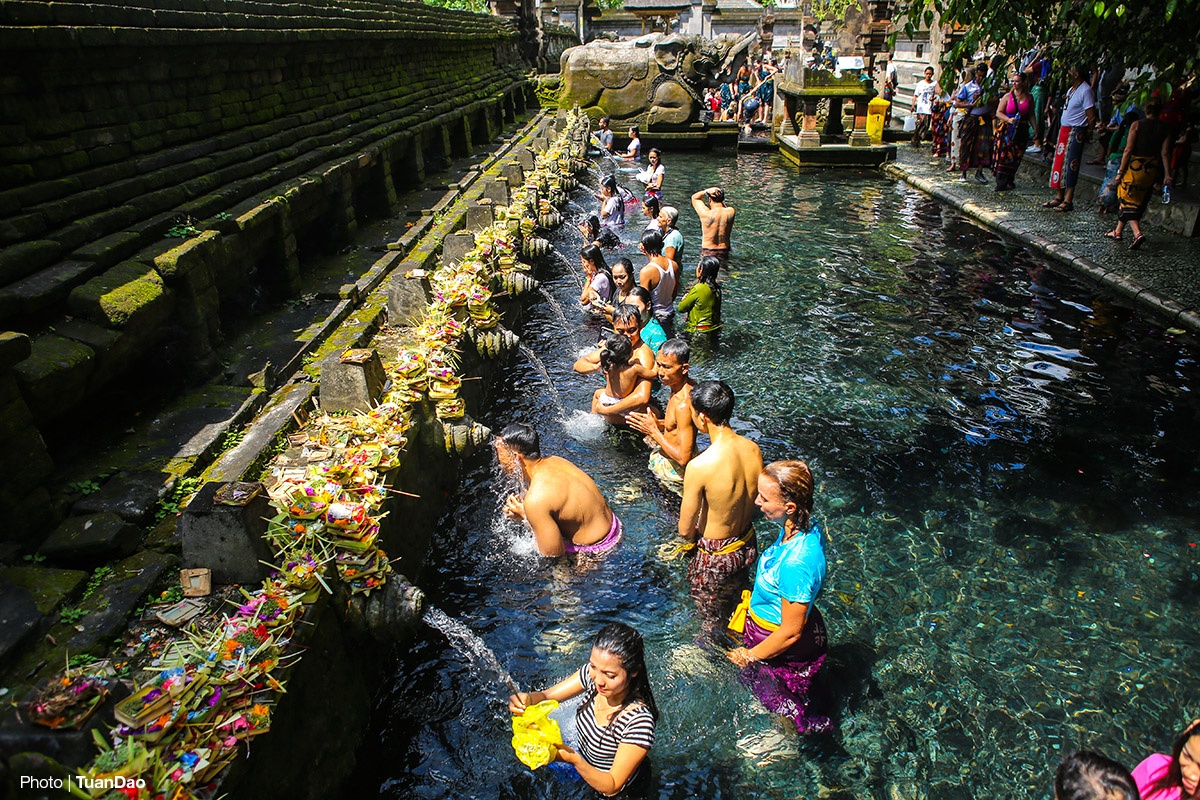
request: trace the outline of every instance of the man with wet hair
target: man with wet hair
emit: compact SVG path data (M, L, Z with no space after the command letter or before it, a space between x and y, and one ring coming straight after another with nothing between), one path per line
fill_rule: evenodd
M1128 769L1119 763L1097 753L1089 751L1080 751L1067 756L1058 766L1054 787L1055 800L1140 800L1141 796L1134 778Z
M628 336L633 346L633 357L647 369L653 369L655 362L655 353L641 337L644 320L639 308L627 303L622 303L613 311L613 328L615 332ZM578 373L588 374L600 371L600 351L603 345L602 340L593 350L579 357L573 365L573 370Z
M592 133L592 138L595 144L598 146L602 153L611 153L612 151L614 134L610 128L610 117L604 116L599 119L598 126L598 130Z
M752 521L758 478L764 464L758 445L733 431L730 424L735 397L729 386L722 381L704 381L691 389L692 420L697 432L710 436L711 446L688 462L684 475L683 496L678 527L679 536L696 548L687 572L702 619L723 619L737 592L746 582L758 554Z
M693 207L700 219L702 227L702 242L699 257L710 255L719 258L722 267L727 267L731 249L731 233L737 209L725 205L725 192L719 187L713 186L695 193L691 198Z
M666 341L658 350L656 362L658 377L671 393L662 419L657 418L652 408L640 413L631 413L627 420L630 427L646 435L653 448L649 458L649 468L668 490L683 495L683 477L686 466L696 454L696 430L692 420L691 391L696 382L689 377L690 359L690 347L684 339L674 338Z
M575 465L560 456L542 456L538 432L530 425L515 423L507 426L493 442L504 472L518 477L524 489L523 496L511 493L505 500L504 515L511 520L525 522L532 530L538 551L545 556L559 556L569 553L599 553L612 549L622 537L622 526L593 480Z

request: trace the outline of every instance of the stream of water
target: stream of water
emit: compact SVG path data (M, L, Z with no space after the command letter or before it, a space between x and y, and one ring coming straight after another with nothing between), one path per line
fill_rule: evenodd
M1074 748L1094 748L1128 764L1168 747L1180 725L1200 714L1193 661L1200 639L1194 619L1200 594L1197 453L1200 449L1200 372L1193 344L929 198L874 171L798 173L775 155L712 156L667 154L665 194L679 209L688 252L697 252L699 231L687 195L718 183L738 210L731 270L723 276L725 329L720 343L694 352L693 375L727 380L737 394L734 427L760 444L767 459L805 457L818 480L816 510L830 534L830 573L819 601L832 639L821 686L833 705L835 734L802 739L764 711L723 658L697 646L699 631L680 564L660 561L655 549L673 538L679 503L648 474L644 450L590 422L585 410L599 379L571 372L575 353L552 309L532 307L522 334L570 414L548 404L536 363L515 362L480 419L495 431L516 420L537 425L545 453L567 457L594 477L625 524L625 540L599 561L541 560L524 531L497 518L502 486L486 454L469 467L419 584L433 603L471 628L522 687L542 688L580 668L596 630L608 620L628 621L645 635L651 682L663 713L652 755L654 798L1050 798L1055 764ZM398 658L393 679L381 694L349 797L442 798L573 798L590 796L579 786L522 767L512 755L503 684L466 662L432 630ZM578 285L563 266L538 276L564 306L573 309ZM633 257L644 220L632 213L622 252ZM562 231L556 245L578 247Z

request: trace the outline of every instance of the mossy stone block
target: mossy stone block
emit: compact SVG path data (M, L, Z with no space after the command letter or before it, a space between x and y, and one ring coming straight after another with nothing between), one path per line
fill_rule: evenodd
M34 339L29 357L16 365L14 370L29 408L39 422L52 419L74 406L84 394L94 367L95 355L91 348L54 334L45 334Z
M92 566L116 557L127 557L137 549L142 537L140 529L111 511L91 515L70 517L58 526L38 551L54 563L76 566Z
M51 264L62 255L63 248L58 242L46 240L37 240L8 246L0 249L0 285L5 285L21 279Z
M106 327L121 329L151 327L164 320L170 314L173 303L173 294L166 288L160 275L152 267L139 262L125 261L72 291L68 299L68 308L74 313Z
M5 371L29 357L32 351L32 345L30 337L23 333L3 330L0 334L0 372Z
M215 231L204 231L200 235L190 238L154 259L154 267L158 275L168 283L183 279L195 269L202 266L211 258L218 255L222 245L220 232Z

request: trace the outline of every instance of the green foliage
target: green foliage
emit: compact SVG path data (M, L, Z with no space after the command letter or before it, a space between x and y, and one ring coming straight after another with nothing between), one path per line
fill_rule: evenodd
M425 4L437 7L455 10L462 10L480 13L489 13L490 9L487 0L424 0Z
M90 654L84 653L80 653L69 657L68 662L68 666L71 668L79 668L93 663L97 661L96 657Z
M99 491L100 485L98 481L92 480L82 480L68 483L67 488L69 492L86 496Z
M40 554L27 554L23 556L23 560L30 563L35 564L39 564L45 561L45 556Z
M187 501L202 485L202 480L198 477L183 477L177 481L173 490L169 495L159 500L155 518L158 522L170 515L178 514Z
M1145 92L1188 76L1200 66L1200 54L1194 24L1185 23L1200 14L1200 0L1007 0L1001 3L990 0L900 0L894 17L910 37L918 27L933 25L937 13L943 25L958 24L966 35L948 55L950 63L957 63L988 45L1011 57L1041 46L1053 57L1056 70L1076 65L1093 65L1104 56L1116 58L1131 69L1145 64L1154 71L1138 79L1136 87Z
M196 236L203 232L196 225L196 220L189 216L183 215L175 218L174 225L164 234L168 238L177 238L184 239Z
M235 430L227 430L223 435L219 447L220 453L223 453L237 446L243 440L245 433L245 429L239 429Z
M74 624L87 614L83 609L77 606L64 606L60 611L60 620L66 624Z
M818 24L822 22L840 23L844 22L847 14L851 9L860 8L863 0L811 0L811 13Z

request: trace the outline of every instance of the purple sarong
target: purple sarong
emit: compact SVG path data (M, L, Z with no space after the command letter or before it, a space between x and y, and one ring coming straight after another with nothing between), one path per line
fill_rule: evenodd
M827 636L822 616L814 606L810 606L806 623L799 640L783 653L770 659L753 662L742 670L740 680L751 689L769 711L789 717L796 723L798 731L803 734L819 734L832 732L832 723L829 717L809 714L811 686L825 659L827 650ZM768 637L771 632L758 625L750 614L746 616L743 638L745 648L753 647Z

